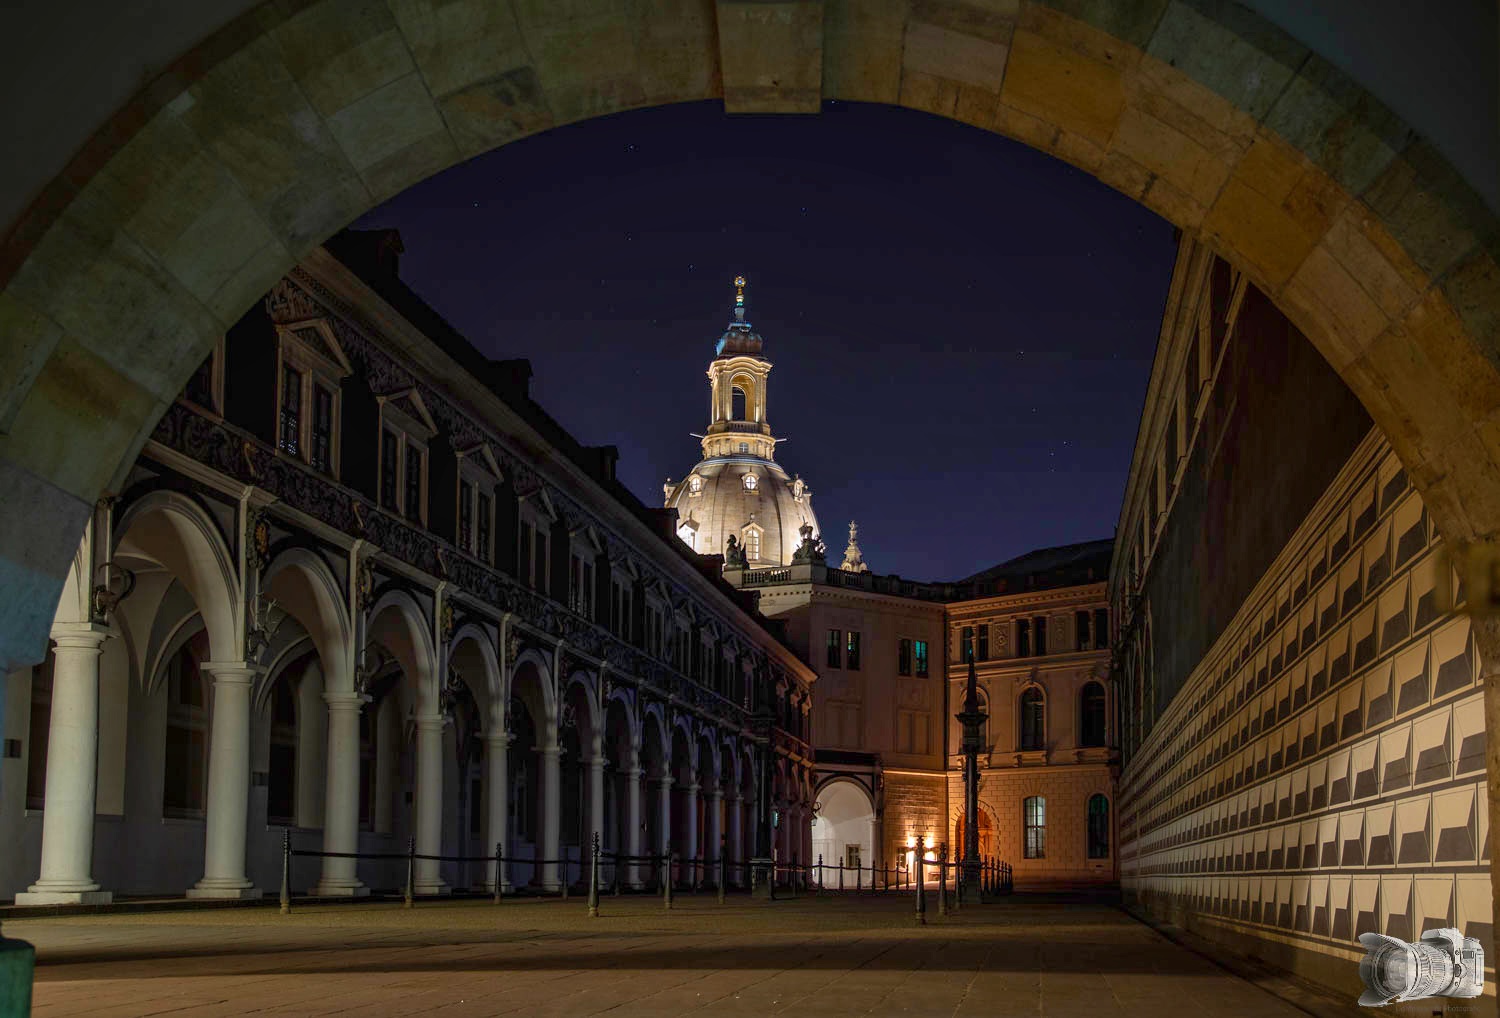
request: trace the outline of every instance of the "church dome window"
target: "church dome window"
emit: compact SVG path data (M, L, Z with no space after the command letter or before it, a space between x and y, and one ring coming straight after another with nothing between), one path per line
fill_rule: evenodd
M688 488L690 496L701 496L703 485L703 481L700 476L694 475L689 478L688 484Z
M743 484L746 491L755 492L758 486L758 478L756 474L752 472L747 472L743 477Z

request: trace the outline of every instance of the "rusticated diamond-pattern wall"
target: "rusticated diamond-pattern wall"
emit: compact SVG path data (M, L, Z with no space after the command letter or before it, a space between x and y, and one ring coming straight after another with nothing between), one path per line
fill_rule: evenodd
M1489 829L1485 804L1484 725L1477 655L1467 617L1444 611L1445 602L1462 600L1423 507L1385 441L1374 433L1363 442L1164 715L1121 782L1121 880L1128 899L1220 929L1331 955L1358 956L1357 935L1372 930L1409 939L1434 926L1453 926L1481 939L1492 957Z

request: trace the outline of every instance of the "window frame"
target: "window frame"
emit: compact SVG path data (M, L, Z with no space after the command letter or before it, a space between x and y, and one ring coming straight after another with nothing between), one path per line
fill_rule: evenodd
M926 678L930 676L929 642L925 640L913 640L913 659L915 678Z
M1037 752L1045 749L1047 740L1046 693L1039 685L1028 684L1020 693L1017 699L1017 747L1022 752ZM1038 703L1036 732L1032 733L1027 714L1028 698L1034 693Z
M1046 800L1044 796L1028 796L1023 799L1023 857L1029 860L1046 858Z
M179 397L179 401L200 410L213 417L222 419L224 403L224 374L225 344L224 337L220 336L211 352L194 372L185 385ZM193 378L206 362L209 366L209 394L212 405L207 405L192 398L189 387Z
M860 631L846 630L845 642L844 669L851 671L861 671L861 653L862 635Z
M1103 793L1095 792L1086 801L1086 858L1090 860L1110 859L1110 825L1109 818L1110 804L1108 796ZM1103 806L1102 811L1096 813L1094 806L1095 802L1102 802Z
M482 444L458 453L458 467L456 480L456 510L455 532L459 548L488 565L494 562L495 548L496 506L495 489L505 479L492 452L487 445ZM488 547L481 550L479 537L483 524L487 524ZM472 526L471 533L465 534L463 526L463 515L467 508ZM468 503L466 507L463 489L466 483L470 488ZM486 512L480 499L487 499L489 504Z
M275 452L299 461L322 474L336 479L341 476L341 449L342 381L352 374L352 366L336 340L329 324L323 319L312 319L277 326L276 399L276 431ZM297 450L292 452L283 445L283 418L285 411L285 383L287 370L298 371L302 380L297 400ZM330 404L328 464L320 465L313 460L316 395L320 387L330 395ZM220 366L217 397L222 407L223 395L222 366ZM312 338L301 334L310 329L324 349L317 349ZM215 359L222 363L222 339Z
M910 677L913 672L913 642L911 638L900 637L898 641L898 650L897 673L900 676Z
M412 389L386 395L377 395L379 426L377 464L377 501L382 509L410 522L426 528L430 510L430 494L429 485L431 458L428 443L436 436L437 430L418 393ZM383 442L387 431L395 436L395 506L385 504L386 467ZM418 514L414 521L407 510L409 480L410 452L413 448L420 455L420 476L418 483ZM410 413L397 404L404 397L413 408L414 413Z
M843 665L843 633L842 629L828 628L825 649L825 666L829 668L842 669Z

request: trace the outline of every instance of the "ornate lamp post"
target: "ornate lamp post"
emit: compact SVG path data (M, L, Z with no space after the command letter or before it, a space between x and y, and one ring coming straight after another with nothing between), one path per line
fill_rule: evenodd
M982 900L982 873L978 839L978 755L982 747L982 728L989 716L979 706L975 662L971 659L969 663L968 677L963 708L955 717L963 726L961 749L964 757L964 771L965 813L962 852L962 884L959 892L961 904L979 904Z

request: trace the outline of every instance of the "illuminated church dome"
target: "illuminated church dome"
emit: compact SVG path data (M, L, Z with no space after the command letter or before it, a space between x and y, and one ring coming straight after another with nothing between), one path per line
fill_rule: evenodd
M701 439L703 458L682 480L664 484L665 507L678 509L678 535L697 553L722 554L731 535L744 551L748 569L790 564L801 542L800 528L809 524L814 534L819 533L808 486L774 461L776 443L767 421L767 380L772 364L762 356L763 340L745 319L744 277L735 279L736 295L733 320L718 341L707 373L711 388L711 423Z

